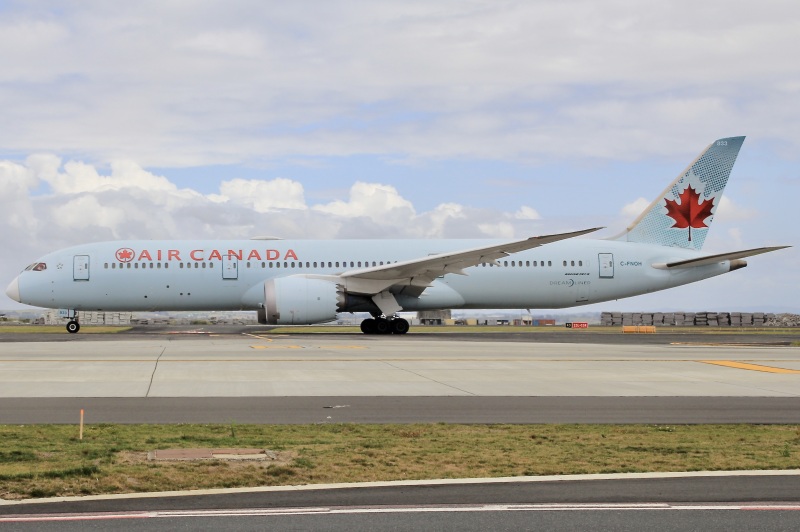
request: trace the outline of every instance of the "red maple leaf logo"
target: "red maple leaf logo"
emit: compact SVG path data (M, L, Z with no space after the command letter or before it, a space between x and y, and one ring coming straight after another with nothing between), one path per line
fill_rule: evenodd
M117 260L121 262L129 262L133 259L134 255L134 251L129 248L122 248L116 251L116 256Z
M705 220L713 214L712 211L714 205L713 198L706 200L700 200L700 196L690 184L679 196L680 203L674 200L666 199L667 215L674 219L675 223L672 228L689 228L689 241L691 241L691 228L706 228Z

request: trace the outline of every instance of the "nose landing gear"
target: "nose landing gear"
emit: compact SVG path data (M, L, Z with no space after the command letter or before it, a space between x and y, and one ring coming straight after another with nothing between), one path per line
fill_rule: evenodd
M75 320L71 320L67 323L66 328L67 332L71 333L72 334L77 333L80 329L80 325L76 318Z
M361 330L364 334L406 334L410 327L408 321L397 316L389 318L381 316L374 318L370 318L363 320L360 326Z

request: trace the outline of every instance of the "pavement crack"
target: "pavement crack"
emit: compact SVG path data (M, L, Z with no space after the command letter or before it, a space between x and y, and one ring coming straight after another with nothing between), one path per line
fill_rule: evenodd
M422 374L406 368L403 368L390 362L386 360L382 360L383 363L390 366L395 369L409 373L417 376L421 378L438 384L458 391L465 394L472 396L476 396L477 394L438 380L429 377Z
M163 347L161 352L158 356L155 362L154 368L152 372L145 397L149 397L155 374L157 370L160 359L163 355L167 347Z

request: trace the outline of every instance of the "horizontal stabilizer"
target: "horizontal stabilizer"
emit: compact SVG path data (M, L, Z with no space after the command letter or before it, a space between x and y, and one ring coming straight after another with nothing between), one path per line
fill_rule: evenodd
M668 263L653 264L653 268L664 269L677 269L698 267L717 263L729 260L735 260L766 253L787 248L792 246L777 246L775 247L765 247L733 252L719 254L672 262Z

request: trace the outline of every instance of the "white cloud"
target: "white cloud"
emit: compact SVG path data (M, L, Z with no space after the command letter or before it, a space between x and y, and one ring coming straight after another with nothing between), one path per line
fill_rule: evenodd
M728 196L722 196L719 204L715 212L715 221L724 223L750 220L756 217L758 214L755 209L743 207L736 203Z
M528 206L523 206L513 215L515 219L524 220L537 220L541 219L541 215L534 209Z
M127 217L125 211L116 206L102 205L96 196L89 195L81 195L54 208L52 217L62 224L77 232L94 227L100 227L109 229L113 238L120 238L119 226L125 222Z
M29 163L41 172L41 178L50 185L53 192L59 194L77 194L83 192L96 192L137 188L148 191L177 192L177 187L164 177L158 176L144 170L138 165L129 161L112 161L111 166L111 174L106 176L100 174L98 170L93 165L77 161L70 161L63 165L63 172L57 171L62 161L52 156L45 155L29 159Z
M487 223L479 224L478 227L485 235L495 238L513 239L514 235L514 228L509 222L499 222L495 223Z
M177 45L177 48L184 48L200 54L211 53L227 55L237 57L256 58L263 53L264 49L263 39L256 33L252 31L210 31L192 37Z
M637 217L644 212L645 209L650 205L652 200L648 200L642 197L640 197L632 202L627 204L621 209L621 213L624 217L629 218L629 223L633 221Z
M409 219L415 215L414 208L410 201L402 197L394 187L375 183L356 182L351 188L348 201L337 200L326 204L314 205L314 210L343 217L367 217L384 223L399 222Z
M237 179L222 182L220 186L220 196L212 196L213 201L220 202L229 200L235 203L251 207L257 212L264 213L280 209L307 209L304 197L304 190L301 183L284 178L277 178L270 181Z

